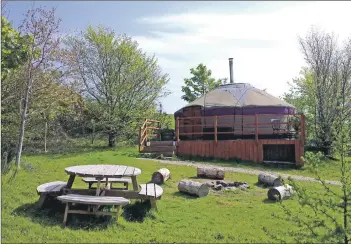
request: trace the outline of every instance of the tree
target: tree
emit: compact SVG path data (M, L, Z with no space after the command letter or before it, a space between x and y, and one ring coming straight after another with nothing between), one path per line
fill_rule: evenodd
M31 116L31 120L36 123L32 127L37 127L38 129L34 131L36 135L37 138L39 133L44 135L44 152L47 152L47 144L48 126L50 122L55 120L58 116L62 114L71 112L72 106L79 98L78 94L72 88L67 85L64 85L62 81L60 80L61 74L55 70L54 71L50 70L52 71L40 72L36 76L40 81L33 84L33 87L31 93L32 94L31 105L28 110L28 112Z
M339 175L341 184L338 189L330 187L322 178L319 173L318 167L321 165L322 153L317 153L307 152L304 158L305 164L311 165L316 178L323 188L322 194L319 192L312 191L290 179L290 183L295 191L295 196L300 206L296 211L292 210L282 202L280 202L284 215L271 214L274 216L281 219L292 222L299 227L298 231L294 231L288 230L286 234L294 238L294 242L301 243L343 243L347 244L351 242L351 160L346 158L351 149L350 140L350 128L342 121L339 118L334 127L340 131L333 146L339 151L338 155L339 159L337 168ZM274 234L271 230L264 228L265 232L274 239L278 240L286 244L286 241L279 239L278 235Z
M40 70L45 71L52 69L57 69L55 66L55 54L57 53L59 46L59 40L56 36L60 21L55 15L55 8L48 11L42 8L35 8L27 11L25 18L20 28L23 33L31 37L31 41L27 51L28 59L24 66L24 78L25 82L24 97L21 106L21 122L18 140L18 146L16 160L17 167L20 168L20 161L22 152L23 142L25 131L25 124L28 117L28 110L31 97L32 86L37 82L40 82L40 79L37 79L36 75Z
M191 68L190 71L193 76L190 78L186 78L184 79L185 83L185 86L182 86L182 92L186 93L182 96L182 99L188 102L191 102L205 94L214 89L223 83L228 79L225 78L216 80L215 78L211 77L212 73L212 71L208 69L205 65L201 64L200 64L195 68L197 69Z
M125 35L117 35L112 31L101 26L96 29L90 26L87 30L79 35L68 38L66 42L67 48L67 54L69 66L73 67L76 72L76 78L81 81L82 87L82 91L86 99L89 99L91 104L95 104L95 110L99 117L94 120L96 124L103 125L105 133L108 135L108 145L113 148L116 143L116 138L130 134L130 129L139 121L135 118L144 118L148 116L148 110L155 105L155 101L166 94L164 87L168 81L168 74L163 74L157 63L157 59L146 55L131 38Z
M303 107L304 102L314 115L316 123L315 134L323 140L330 139L335 151L335 155L338 159L336 169L341 183L338 189L329 186L321 177L318 169L322 162L323 154L307 152L303 158L305 164L309 164L316 177L317 181L321 184L323 191L317 193L306 188L290 179L290 183L294 189L296 198L300 206L297 212L290 209L282 202L280 202L284 212L284 216L275 216L294 223L299 227L298 232L288 231L289 236L293 237L296 242L315 242L319 243L332 242L349 244L351 240L351 162L346 156L350 156L351 145L350 139L350 125L351 115L350 111L351 79L351 38L346 42L343 48L338 48L331 35L315 32L313 29L306 41L301 41L304 53L310 68L311 79L304 79L296 83L299 93L295 97L299 105ZM269 236L279 239L268 230L264 229ZM321 135L323 131L329 134L327 138ZM328 124L329 128L325 128Z
M1 159L2 166L6 166L8 161L9 163L15 154L16 146L15 134L17 123L19 119L17 111L18 111L18 101L21 101L21 96L23 89L23 83L18 78L16 71L27 61L28 57L27 53L28 49L28 45L30 41L30 37L28 35L22 36L18 31L14 29L5 17L1 15L1 91L1 121L2 119L1 128L1 152L3 156ZM1 2L3 11L3 3Z
M325 155L331 155L331 147L336 135L333 131L334 124L338 117L342 117L343 121L347 118L351 116L351 104L346 102L351 96L351 84L350 80L351 74L351 39L348 40L343 47L339 46L337 41L333 34L324 33L313 27L305 38L299 38L300 44L307 66L303 71L303 77L294 81L293 87L288 94L285 94L285 98L294 105L303 110L309 115L309 126L312 130L317 141L319 147L322 148ZM345 104L344 110L341 110L341 104Z
M11 24L7 21L5 17L1 16L1 80L4 81L9 73L14 70L27 61L28 57L28 45L30 40L30 36L26 35L22 37L19 32L13 28L12 28Z
M293 79L293 83L289 83L290 87L289 91L283 94L283 99L289 103L294 105L296 107L297 111L305 114L307 135L308 139L313 140L314 138L318 138L316 132L316 126L317 128L316 119L316 110L315 97L313 91L313 84L312 75L311 71L307 68L303 68L300 73L300 77Z

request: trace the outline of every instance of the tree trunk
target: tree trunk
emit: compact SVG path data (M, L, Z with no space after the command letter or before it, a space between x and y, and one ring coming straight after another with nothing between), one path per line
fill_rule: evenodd
M258 177L258 182L266 185L275 186L281 186L282 184L281 179L280 179L277 177L273 175L260 174Z
M2 163L3 161L2 166L2 172L6 171L7 170L8 158L8 153L5 151L2 156L3 158Z
M280 186L269 189L268 193L267 194L269 199L272 200L280 201L281 200L290 198L293 194L294 193L292 188L290 185L286 185L284 186Z
M45 121L44 136L44 148L45 154L47 151L47 135L48 123L49 122Z
M92 144L94 144L95 134L95 125L93 124L92 128L93 126L92 131L91 145Z
M29 77L25 94L24 105L21 116L21 123L19 136L18 140L18 144L17 151L16 160L17 168L20 168L21 153L22 153L23 142L25 129L25 125L27 114L29 99L31 89L33 80L32 82L31 72L29 76Z
M197 170L197 177L202 178L219 179L223 180L224 178L224 170L216 168L202 167L198 167Z
M203 183L187 180L183 180L179 182L178 186L178 190L181 192L187 193L191 195L195 195L199 197L202 197L208 195L209 191L209 187L205 184L201 184Z
M116 138L114 133L109 133L108 136L108 146L111 147L115 147L116 145Z
M163 169L159 169L156 173L155 171L152 176L152 180L151 181L156 184L162 184L170 178L170 171L166 168L161 168Z

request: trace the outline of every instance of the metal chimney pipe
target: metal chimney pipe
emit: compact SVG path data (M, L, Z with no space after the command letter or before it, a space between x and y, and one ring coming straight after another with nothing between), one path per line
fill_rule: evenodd
M233 70L233 58L229 58L229 63L230 77L230 83L234 83Z

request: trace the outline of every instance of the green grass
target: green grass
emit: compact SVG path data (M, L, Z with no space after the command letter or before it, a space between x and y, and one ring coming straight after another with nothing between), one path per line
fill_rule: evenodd
M222 166L243 168L259 170L270 171L287 174L304 176L311 177L315 178L317 176L312 172L310 164L298 169L290 166L282 166L262 164L232 160L233 161L227 160L229 161L219 160L208 160L195 160L195 162L200 163L218 165ZM324 160L319 167L319 174L323 180L340 180L340 164L338 161L330 160Z
M286 165L288 166L276 165L272 164L272 165L254 163L252 162L245 162L238 160L222 160L214 159L186 158L177 158L177 160L189 161L197 163L222 166L227 167L233 167L251 169L257 170L270 171L280 173L310 177L315 178L316 176L314 172L312 172L311 165L306 164L301 168L296 168L292 166ZM335 160L323 160L319 166L319 174L323 180L340 180L340 162ZM137 148L129 148L122 153L122 155L127 155L131 157L140 157L137 151ZM347 160L351 160L351 157L348 157Z
M262 242L269 243L273 241L263 232L262 227L267 227L287 240L291 240L289 235L283 236L287 225L291 229L298 229L293 224L271 217L272 212L280 213L281 209L278 204L267 201L267 190L256 186L257 176L234 173L226 173L226 180L239 181L247 181L252 189L245 191L238 190L234 192L212 193L202 198L195 198L179 193L177 189L177 182L182 179L196 177L196 168L181 166L161 164L157 162L148 160L142 160L127 156L131 151L122 150L118 151L85 152L73 154L58 154L23 157L25 166L18 172L15 178L11 180L12 171L2 177L2 242L7 243L77 242L82 243L129 243L138 242L149 243L164 242L171 243L175 242L198 243L229 242L233 243ZM171 171L172 178L163 185L164 193L161 200L157 202L159 211L147 214L142 222L136 222L128 220L122 215L117 224L114 219L88 217L73 215L68 220L67 228L62 228L63 212L62 207L57 207L56 211L47 209L39 210L35 204L38 199L36 192L36 187L45 182L69 179L64 171L65 167L84 164L120 164L138 167L142 170L142 174L138 177L138 183L144 183L149 181L153 172L165 166ZM309 186L309 190L317 194L321 191L321 186L314 183L300 183ZM286 200L286 205L291 209L297 209L297 203L293 200ZM87 187L78 177L72 187Z

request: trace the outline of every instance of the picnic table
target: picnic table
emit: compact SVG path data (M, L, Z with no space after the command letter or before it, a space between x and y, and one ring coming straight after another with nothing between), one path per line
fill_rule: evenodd
M130 199L151 200L151 207L157 210L156 204L156 200L160 199L163 192L163 188L153 183L142 184L138 184L137 180L137 176L141 174L141 170L134 167L119 165L81 165L79 166L73 166L65 168L65 171L69 176L67 183L62 181L49 182L38 186L37 191L41 196L39 202L42 205L47 196L53 196L67 205L66 206L63 223L66 223L68 213L106 215L115 215L118 220L118 218L120 207L130 203ZM89 188L79 189L72 188L76 176L85 177L91 177L96 180L97 185L96 189ZM110 189L109 182L116 182L116 179L126 178L130 177L133 186L133 190L123 189ZM99 211L99 208L106 205L116 206L117 211L115 212ZM88 205L88 210L73 210L69 208L76 204ZM105 183L104 185L100 184L103 182ZM120 182L124 182L125 179Z
M134 193L139 191L136 175L137 176L141 174L141 170L137 168L128 166L118 165L81 165L79 166L74 166L66 168L65 172L70 175L66 186L66 190L71 188L74 182L76 176L87 177L95 177L97 181L96 196L100 195L101 189L101 181L104 180L105 182L105 186L107 186L109 182L108 181L109 178L115 178L130 177L132 181Z

